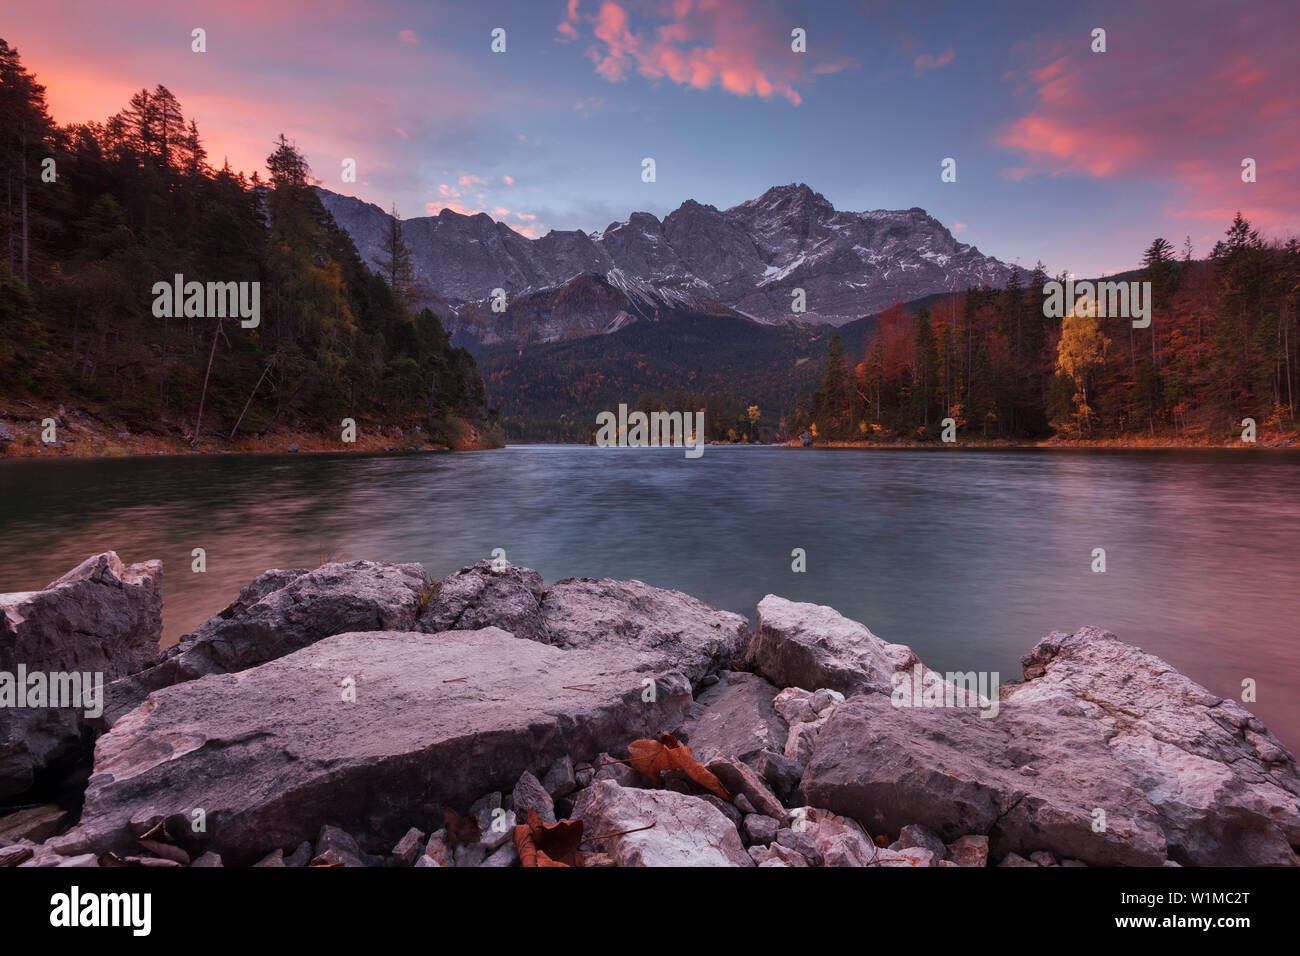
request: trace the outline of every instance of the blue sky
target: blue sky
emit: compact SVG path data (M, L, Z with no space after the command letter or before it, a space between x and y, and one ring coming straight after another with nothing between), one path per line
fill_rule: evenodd
M637 209L663 216L689 197L724 209L786 182L806 182L842 210L923 207L966 241L1001 259L1090 275L1130 268L1158 233L1180 247L1186 234L1203 256L1239 207L1273 237L1300 229L1300 69L1293 51L1297 15L1290 3L1031 4L785 3L774 0L534 0L524 3L335 2L150 4L129 0L121 4L54 3L8 11L5 36L47 87L51 111L59 122L104 119L141 86L168 85L199 124L214 162L258 169L280 131L302 146L321 184L415 217L444 207L486 213L532 236L554 228L599 229ZM339 181L344 157L358 160L358 183ZM1257 159L1258 182L1240 182L1243 157ZM940 182L940 161L957 159L957 182ZM807 53L789 50L793 27L806 29ZM641 182L641 159L656 159L657 182ZM191 29L206 29L206 53L191 52ZM1094 27L1107 29L1107 52L1091 52ZM489 49L497 26L506 30L506 53Z

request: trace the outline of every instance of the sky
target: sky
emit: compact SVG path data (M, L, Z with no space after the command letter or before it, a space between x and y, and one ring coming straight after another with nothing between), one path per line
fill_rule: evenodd
M554 228L597 231L639 209L662 217L689 198L725 209L785 183L805 182L843 211L922 207L965 241L1005 261L1091 276L1131 269L1157 234L1204 257L1239 209L1270 239L1300 233L1300 5L1295 0L1080 3L783 2L779 0L521 0L342 2L335 0L41 2L0 1L0 32L45 86L51 114L61 123L106 119L139 88L166 85L196 121L213 164L260 172L280 132L302 148L320 185L414 217L440 211L483 212L534 238ZM956 181L941 182L941 163L956 159ZM1256 182L1242 182L1242 161L1255 160ZM344 160L356 160L356 182L342 181ZM641 180L646 157L655 159L655 182ZM195 28L205 31L206 52L192 50ZM805 31L806 51L792 50L794 29ZM1105 52L1092 52L1096 28L1105 30ZM504 30L505 52L491 49L497 29Z

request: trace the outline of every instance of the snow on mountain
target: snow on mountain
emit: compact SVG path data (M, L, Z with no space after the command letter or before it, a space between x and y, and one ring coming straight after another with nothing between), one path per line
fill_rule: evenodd
M436 216L407 219L402 224L422 295L437 308L452 332L477 341L546 341L608 331L664 308L708 313L724 307L768 324L794 320L837 325L931 293L1005 283L1013 267L956 240L948 229L921 209L839 212L821 195L802 183L770 188L763 195L725 210L688 200L662 220L640 211L597 232L553 231L531 241L484 214L467 216L445 209ZM380 207L319 188L322 203L370 263L378 261L389 217ZM511 304L506 316L491 313L486 301L496 287L505 289ZM795 288L804 289L808 312L796 316L790 310Z

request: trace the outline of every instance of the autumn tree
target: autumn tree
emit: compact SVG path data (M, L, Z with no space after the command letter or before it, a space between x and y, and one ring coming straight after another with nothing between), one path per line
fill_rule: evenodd
M1058 346L1058 369L1072 381L1078 390L1075 411L1076 417L1081 418L1089 436L1092 432L1092 410L1089 404L1089 385L1097 370L1103 365L1111 340L1102 333L1095 312L1095 308L1080 310L1073 310L1063 319L1061 340Z

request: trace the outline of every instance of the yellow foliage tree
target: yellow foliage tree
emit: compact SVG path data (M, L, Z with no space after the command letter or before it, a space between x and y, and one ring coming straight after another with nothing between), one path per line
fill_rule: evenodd
M1088 383L1093 374L1104 362L1111 340L1102 333L1093 309L1089 309L1078 315L1074 309L1063 320L1061 337L1058 348L1058 371L1068 376L1079 390L1075 397L1076 413L1082 417L1089 434L1091 434L1091 411L1088 399Z

